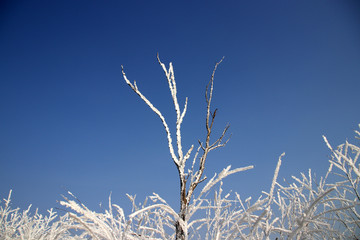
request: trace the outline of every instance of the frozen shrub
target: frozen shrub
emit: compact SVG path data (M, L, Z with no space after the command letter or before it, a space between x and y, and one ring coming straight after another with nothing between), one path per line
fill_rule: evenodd
M131 88L159 117L165 129L171 158L175 165L180 179L180 210L176 211L163 199L155 193L147 198L140 204L136 203L135 196L128 195L133 207L130 215L126 216L122 208L112 203L110 195L108 203L108 209L101 213L91 211L71 193L59 203L67 209L67 214L59 216L51 209L48 216L43 216L36 211L32 216L29 208L21 212L18 208L11 210L10 203L11 191L0 207L0 239L96 239L100 240L139 239L251 239L360 239L360 165L358 161L360 150L359 146L346 142L333 149L325 137L323 137L332 154L329 168L325 176L316 181L311 171L292 177L293 182L284 184L277 180L284 154L281 155L275 168L273 179L268 192L263 191L261 196L254 200L250 197L243 200L238 193L223 193L222 180L229 175L254 168L250 166L232 169L230 165L208 180L204 173L207 155L213 150L225 146L228 140L224 139L229 126L225 127L222 133L215 141L211 142L210 138L216 114L216 108L212 113L210 108L212 97L215 71L222 60L216 64L205 92L206 108L206 132L204 142L200 141L196 152L192 155L194 146L192 146L184 153L181 138L181 126L186 112L188 100L186 98L183 110L180 110L177 97L177 90L172 63L167 69L158 56L158 61L165 74L169 87L176 114L176 147L174 147L170 130L164 116L139 90L135 82L131 84L122 68L124 80ZM185 164L192 157L191 167ZM359 139L360 131L355 131Z

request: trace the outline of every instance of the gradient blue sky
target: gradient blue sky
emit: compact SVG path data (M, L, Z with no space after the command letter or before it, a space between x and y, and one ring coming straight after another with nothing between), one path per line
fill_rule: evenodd
M211 154L208 159L206 175L210 176L230 164L235 168L253 164L255 169L229 177L225 182L226 188L239 192L243 197L258 196L262 190L268 190L278 156L283 152L287 152L279 176L286 179L310 168L320 176L327 170L329 153L321 137L324 133L334 146L347 139L353 141L353 132L360 121L359 101L360 75L360 1L305 0L297 1L92 1L87 0L55 1L2 1L0 11L0 195L2 199L13 189L13 206L25 207L30 203L42 210L59 206L56 202L69 189L90 208L98 211L100 202L106 203L111 190L114 202L129 210L130 205L124 193L137 194L139 201L154 191L167 200L174 208L178 209L178 175L168 151L166 137L160 120L132 91L122 79L120 66L124 65L129 80L136 80L139 88L165 116L173 131L175 114L165 78L155 58L158 51L164 63L173 61L180 103L189 97L188 111L183 124L183 140L186 148L205 137L204 119L205 113L204 90L216 61L226 56L216 73L213 107L219 108L214 134L219 134L229 121L232 138L226 147Z

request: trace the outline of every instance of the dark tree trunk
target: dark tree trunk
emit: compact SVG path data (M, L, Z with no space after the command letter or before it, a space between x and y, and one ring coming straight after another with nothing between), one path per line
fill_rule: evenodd
M186 235L184 230L179 222L178 220L175 225L176 229L176 240L185 240L186 238L185 234ZM185 221L185 214L181 213L180 213L179 217L184 221Z

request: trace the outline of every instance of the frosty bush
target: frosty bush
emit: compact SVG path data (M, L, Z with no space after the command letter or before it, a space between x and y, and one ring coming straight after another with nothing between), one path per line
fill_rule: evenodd
M360 194L359 190L360 168L358 161L360 150L359 146L346 142L334 149L324 136L324 140L332 153L329 168L325 176L316 181L311 171L292 177L293 182L289 184L279 182L277 178L284 153L280 156L274 171L273 179L268 191L263 191L261 196L254 200L250 197L242 199L238 193L223 193L222 180L229 175L254 168L250 166L233 169L229 166L208 180L204 174L206 159L210 151L225 146L228 140L224 139L229 126L225 127L221 135L214 142L209 141L217 110L210 112L215 71L222 60L216 64L205 92L206 107L206 132L204 142L199 141L199 146L193 155L190 166L186 165L193 152L194 146L190 147L184 155L181 139L181 125L186 113L188 100L186 99L182 112L178 104L176 83L171 62L168 70L158 57L158 62L164 71L170 90L176 113L176 154L170 130L164 116L139 90L136 84L129 81L122 68L123 78L131 88L159 117L165 129L171 158L177 168L180 184L180 211L175 210L157 194L147 197L142 204L136 203L135 196L128 195L133 207L130 215L126 216L122 208L112 203L110 195L108 203L108 209L101 213L91 211L70 192L59 203L68 210L63 216L59 216L52 210L48 210L48 216L42 216L37 211L31 216L30 207L26 210L22 211L10 207L11 190L7 199L4 199L0 206L0 239L97 239L101 240L136 239L360 239ZM355 131L358 139L360 136L359 131Z
M75 239L72 237L70 237L69 230L73 228L73 220L66 215L59 217L57 215L52 209L48 210L48 216L44 216L38 213L37 208L33 215L30 214L31 205L25 210L21 212L19 208L11 209L10 204L11 200L10 200L12 191L10 190L9 194L7 199L4 199L2 204L0 207L0 239L35 239L44 240L67 239Z

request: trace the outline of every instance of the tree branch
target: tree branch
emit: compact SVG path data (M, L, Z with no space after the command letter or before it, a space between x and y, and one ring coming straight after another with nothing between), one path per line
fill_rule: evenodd
M126 76L123 66L121 66L123 76L125 81L138 96L150 107L150 109L158 115L162 122L166 132L168 141L168 145L170 152L171 155L174 162L178 167L180 166L180 162L176 155L175 155L172 143L172 140L170 130L167 124L165 119L159 110L139 91L135 81L134 80L134 84L131 83Z

